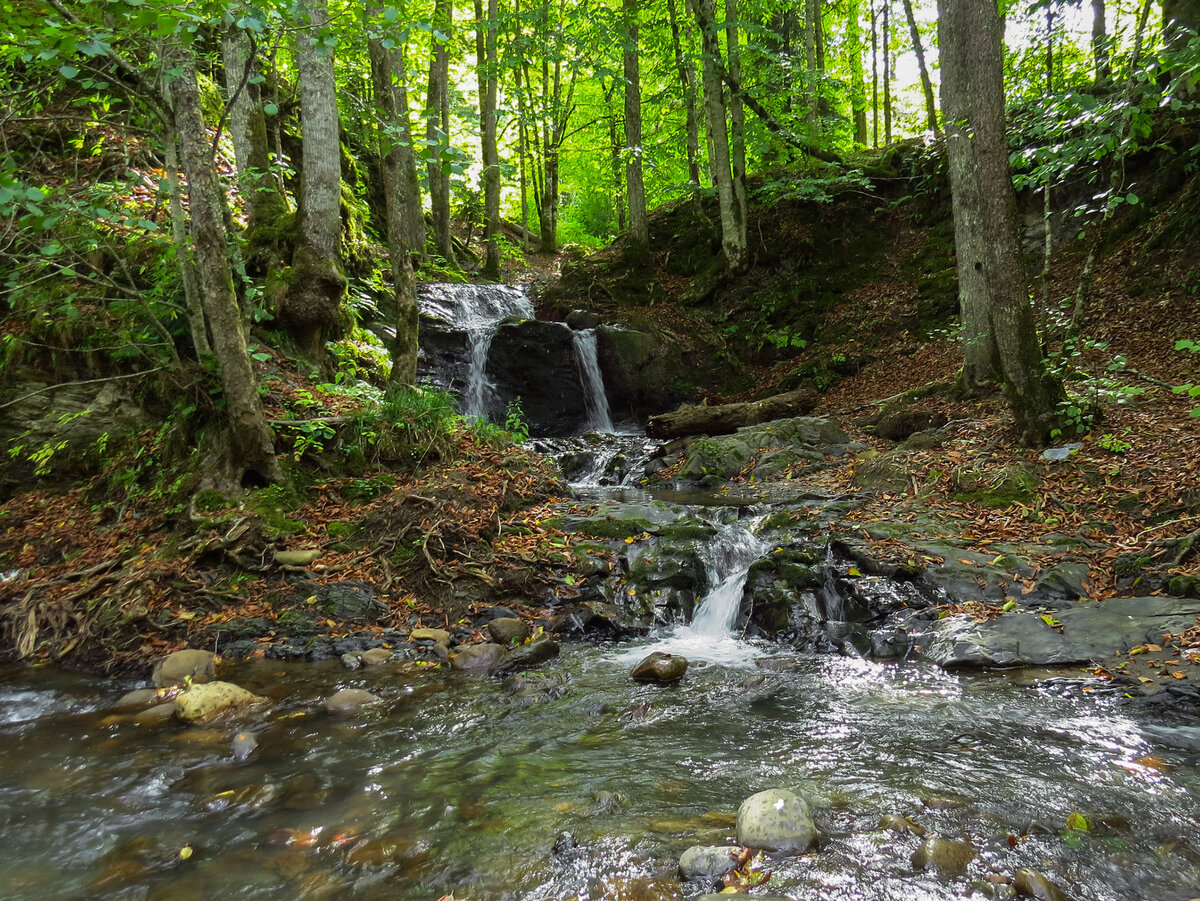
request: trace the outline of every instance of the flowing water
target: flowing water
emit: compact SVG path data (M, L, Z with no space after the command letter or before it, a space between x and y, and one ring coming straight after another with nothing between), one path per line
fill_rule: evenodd
M573 331L574 349L588 416L587 428L592 431L611 434L615 431L606 394L598 358L596 333L594 329Z

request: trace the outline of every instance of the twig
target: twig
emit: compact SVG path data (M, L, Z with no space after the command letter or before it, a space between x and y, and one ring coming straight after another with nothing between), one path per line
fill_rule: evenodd
M0 404L1 409L16 405L40 394L66 387L101 383L132 378L138 378L156 372L161 371L167 367L159 367L134 373L83 380L69 381L43 387L35 390L13 400Z

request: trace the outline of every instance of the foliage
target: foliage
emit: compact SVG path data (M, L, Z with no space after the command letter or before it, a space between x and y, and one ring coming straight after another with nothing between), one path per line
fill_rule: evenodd
M1185 394L1192 398L1200 398L1200 385L1192 383L1177 386L1172 389L1174 393ZM1183 339L1176 342L1175 349L1195 353L1200 352L1200 342L1190 339ZM1188 413L1192 417L1200 417L1200 406L1196 406Z

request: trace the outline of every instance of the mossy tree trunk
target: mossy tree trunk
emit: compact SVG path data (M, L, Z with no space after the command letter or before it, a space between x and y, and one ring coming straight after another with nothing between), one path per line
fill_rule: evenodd
M668 11L671 30L674 59L685 103L688 169L692 203L698 213L701 209L701 180L699 134L699 118L697 107L696 77L693 63L685 56L682 31L677 14L675 0L668 0Z
M1022 443L1033 446L1044 443L1058 419L1058 405L1064 396L1062 385L1047 371L1028 298L1020 249L1016 204L1008 161L1004 114L1002 26L994 0L939 0L939 42L942 52L943 107L949 119L954 116L956 132L948 144L951 166L957 240L960 212L979 224L979 247L957 248L959 274L981 273L987 305L980 316L986 323L985 345L993 345L1003 378L1003 385Z
M626 244L626 252L633 259L642 260L649 254L649 230L642 162L642 122L639 47L638 0L623 0L622 8L624 31L623 59L624 89L625 170L629 217L629 227Z
M426 109L426 138L432 150L449 144L449 107L448 86L450 51L453 22L453 5L451 0L435 0L430 41L430 60ZM428 162L427 173L433 223L434 242L438 252L449 266L458 266L453 247L450 206L450 179L439 153L434 153Z
M273 436L261 405L233 283L227 248L228 239L223 211L224 198L213 164L200 102L194 59L185 52L172 52L172 60L179 73L170 86L183 169L187 179L193 241L204 312L227 406L229 447L234 476L242 485L283 480L273 446Z
M341 157L333 54L324 40L330 33L327 0L305 0L303 29L297 38L297 66L299 74L302 134L302 169L299 218L299 239L293 256L286 294L280 308L280 319L300 351L310 362L320 364L325 356L325 341L339 333L341 303L345 295L347 284L340 257L341 215Z
M407 120L407 108L401 108L397 82L403 79L403 64L397 65L397 58L402 51L400 44L388 50L381 33L376 32L369 38L368 45L375 101L380 121L381 147L389 258L393 280L395 313L394 321L395 333L391 348L392 364L390 379L394 384L413 385L416 379L419 334L418 330L419 314L415 276L412 263L411 225L405 218L414 214L405 205L407 183L406 168L412 157L402 152L403 130L400 126L401 119ZM367 5L368 24L380 24L380 9L376 2Z

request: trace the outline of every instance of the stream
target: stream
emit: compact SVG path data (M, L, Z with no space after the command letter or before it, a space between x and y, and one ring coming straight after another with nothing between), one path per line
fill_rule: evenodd
M719 526L700 554L707 587L689 622L666 624L637 639L603 644L564 643L561 655L545 667L503 681L408 661L351 671L337 663L250 662L227 667L221 676L273 701L271 706L210 726L140 725L111 709L119 697L142 683L107 681L48 670L0 670L0 842L0 895L8 899L440 899L555 901L576 898L643 901L704 895L714 884L677 881L679 855L690 846L731 844L738 804L764 788L789 788L809 801L821 836L817 851L767 861L771 879L758 893L793 899L908 901L1013 896L992 884L1026 866L1045 875L1078 901L1186 901L1200 895L1200 743L1190 726L1145 721L1051 672L951 673L921 662L883 663L742 638L733 628L751 564L773 550L757 530L765 512L746 506L704 514ZM962 876L917 872L910 861L922 838L879 828L886 815L909 817L934 836L970 842L979 853ZM644 438L588 435L573 478L594 491L621 481ZM613 432L591 335L579 333L576 364L589 428ZM475 346L457 381L474 416L504 408L486 374L487 351ZM682 682L663 687L631 682L631 668L654 649L685 655L693 662ZM325 712L323 699L344 687L368 688L383 704L347 717ZM491 341L480 321L449 306L438 314ZM488 321L528 314L521 298L510 291ZM233 741L239 731L257 740L251 751ZM1089 831L1066 829L1083 816Z

